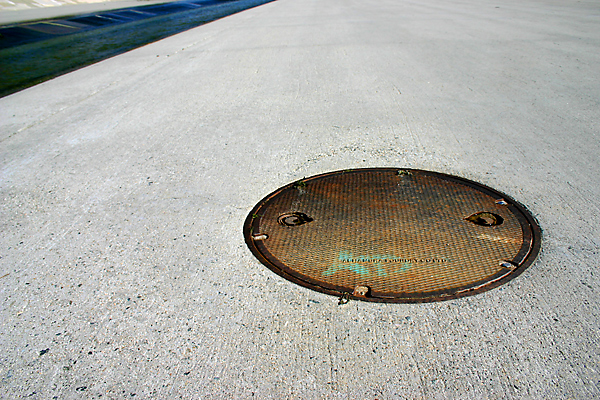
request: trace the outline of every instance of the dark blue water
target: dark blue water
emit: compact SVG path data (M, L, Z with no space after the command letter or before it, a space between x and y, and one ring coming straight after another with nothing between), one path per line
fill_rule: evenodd
M66 18L0 27L0 98L49 79L186 30L247 9L267 3L274 0L235 0L231 1L207 0L196 0L144 6L83 15Z

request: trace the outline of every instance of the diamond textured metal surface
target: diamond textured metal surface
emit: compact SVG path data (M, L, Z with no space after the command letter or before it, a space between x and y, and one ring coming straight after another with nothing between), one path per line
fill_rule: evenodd
M377 168L340 171L314 176L285 186L266 197L249 213L244 225L245 240L253 254L265 265L278 274L298 284L329 294L368 301L389 302L421 302L442 300L474 294L497 286L518 275L533 262L539 251L541 232L535 220L524 207L504 194L469 180L429 171L391 168Z

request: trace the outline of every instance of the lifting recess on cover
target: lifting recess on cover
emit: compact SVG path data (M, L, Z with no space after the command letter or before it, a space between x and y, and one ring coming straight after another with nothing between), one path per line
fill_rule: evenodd
M259 261L286 279L315 290L337 296L377 302L422 302L443 300L478 293L495 287L518 275L533 262L540 248L540 230L535 220L525 208L507 196L483 185L464 179L439 173L408 169L378 168L338 171L315 176L287 185L264 198L249 214L244 225L244 234L247 245Z

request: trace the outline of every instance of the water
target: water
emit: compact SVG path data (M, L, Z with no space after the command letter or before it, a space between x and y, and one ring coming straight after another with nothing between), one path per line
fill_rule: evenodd
M254 0L220 1L210 0L208 1L180 2L157 5L152 5L123 10L116 10L69 18L60 20L81 25L76 33L60 35L34 33L28 36L15 34L16 30L0 30L3 36L0 40L0 97L5 96L63 74L206 23L274 0ZM137 12L141 17L134 19Z

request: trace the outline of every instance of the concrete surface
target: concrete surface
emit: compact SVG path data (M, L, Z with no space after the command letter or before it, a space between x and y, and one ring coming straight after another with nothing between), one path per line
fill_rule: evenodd
M591 399L600 397L600 286L599 259L600 225L599 124L600 6L597 1L353 0L280 0L186 32L0 99L1 224L0 261L0 397L43 399L108 398L174 399ZM480 181L512 196L529 207L544 231L543 251L534 265L506 286L473 297L433 304L397 305L354 302L339 307L336 299L284 281L257 262L246 248L241 231L245 216L264 195L289 182L321 172L365 166L392 166L430 169Z

